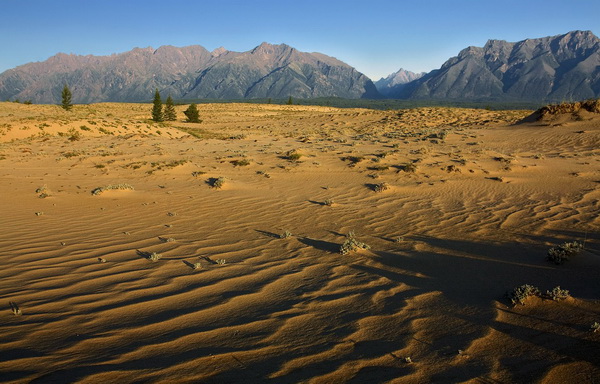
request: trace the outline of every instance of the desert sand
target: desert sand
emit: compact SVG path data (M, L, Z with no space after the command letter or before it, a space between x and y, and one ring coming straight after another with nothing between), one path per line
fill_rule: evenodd
M495 111L441 108L422 108L398 111L244 104L199 104L202 124L183 123L183 106L176 107L181 121L159 124L149 121L151 104L110 104L76 105L70 113L57 106L0 103L0 266L0 381L20 383L119 383L132 382L193 383L591 383L600 381L600 332L590 332L591 324L600 321L600 119L594 113L567 114L517 124L532 111ZM534 296L515 306L504 294L525 283L546 291L558 286L571 292L564 301ZM546 260L547 249L570 240L583 243L583 250L560 266ZM350 232L369 248L341 254L339 249Z

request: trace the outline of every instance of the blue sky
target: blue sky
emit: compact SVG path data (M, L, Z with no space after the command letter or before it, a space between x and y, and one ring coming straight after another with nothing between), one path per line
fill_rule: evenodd
M429 71L440 67L443 62L469 45L483 46L489 38L511 41L562 34L572 30L590 30L600 36L600 0L561 1L553 0L488 1L484 0L425 0L315 1L311 0L243 1L222 0L218 1L150 0L0 0L0 72L31 61L42 61L59 52L102 55L127 51L135 47L183 46L197 44L211 50L221 46L233 51L246 51L264 42L285 43L302 51L326 53L348 63L375 80L402 67L414 71Z

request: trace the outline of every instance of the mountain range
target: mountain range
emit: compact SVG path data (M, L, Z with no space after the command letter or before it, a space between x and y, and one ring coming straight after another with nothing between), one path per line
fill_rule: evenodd
M215 99L284 98L291 96L299 98L310 98L334 96L344 98L371 98L380 96L372 81L352 67L334 58L318 53L301 52L285 44L275 45L264 43L247 52L235 52L220 48L211 52L198 45L179 48L171 46L162 46L157 49L149 48L137 48L124 53L107 56L83 56L58 54L43 62L29 63L0 73L0 100L18 98L40 103L56 103L60 101L63 85L67 84L72 91L74 103L86 103L106 101L148 101L156 89L176 99L210 98Z
M589 31L574 31L563 35L525 40L514 43L498 40L489 40L484 47L469 47L444 63L441 68L405 85L397 86L389 90L389 97L396 98L462 100L492 100L549 101L578 100L600 97L600 39Z
M21 65L0 74L0 100L12 99L31 100L36 103L59 103L64 83L70 86L75 104L108 101L150 101L155 89L176 99L202 99L303 98L329 97L352 98L374 98L512 101L550 101L577 100L600 97L600 39L589 31L574 31L562 35L524 40L513 43L500 40L489 40L484 47L468 47L444 63L441 68L427 73L415 73L402 69L374 83L367 77L346 63L321 53L305 53L284 44L275 45L264 43L247 52L235 52L220 48L211 52L198 45L184 47L162 46L158 48L136 48L128 52L106 56L82 56L60 53L45 61Z

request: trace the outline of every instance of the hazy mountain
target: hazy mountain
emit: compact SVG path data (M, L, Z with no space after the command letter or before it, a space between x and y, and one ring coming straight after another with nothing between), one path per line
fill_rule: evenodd
M395 88L397 92L396 86L406 84L418 79L426 74L425 72L420 73L416 73L400 68L398 71L391 74L384 78L382 78L374 83L378 91L383 95L388 95L391 89Z
M580 100L600 96L600 40L591 31L575 31L562 35L533 39L529 39L514 43L498 40L489 40L484 47L469 47L461 51L458 56L450 59L440 68L406 85L393 87L390 91L391 97L423 99L516 100L545 101Z
M137 48L128 52L106 56L83 56L58 54L43 62L29 63L0 73L0 100L12 99L31 100L37 103L59 103L63 84L69 84L75 104L106 101L149 101L157 87L165 97L170 94L174 98L216 98L233 99L270 97L275 98L303 98L332 96L346 98L379 97L373 82L350 66L334 58L318 53L304 53L284 44L274 45L264 43L248 52L231 52L221 47L211 52L200 46L177 47L163 46L155 50L151 48Z

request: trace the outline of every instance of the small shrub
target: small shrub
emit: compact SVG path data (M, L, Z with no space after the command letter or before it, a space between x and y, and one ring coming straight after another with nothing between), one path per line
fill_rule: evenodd
M17 304L16 302L10 301L9 304L13 313L13 314L17 316L22 315L22 311L21 310Z
M364 243L357 240L353 231L352 231L347 234L345 242L341 245L340 250L340 254L345 255L349 254L350 252L357 251L361 249L366 249L366 250L370 249L370 246Z
M551 261L558 265L562 264L566 261L570 259L570 257L576 255L583 249L583 245L576 241L571 242L566 242L560 245L553 247L548 250L547 256L547 260Z
M91 131L91 128L90 128L85 125L81 125L80 128L80 130L85 131Z
M98 257L98 262L101 263L106 263L106 259L102 258L103 257Z
M153 252L147 256L148 260L155 262L162 258L162 255L158 253L154 252Z
M43 186L36 189L36 193L40 194L37 196L40 198L45 198L50 196L50 192L46 185L43 185Z
M249 161L246 159L242 159L240 160L234 160L229 163L233 164L235 167L242 166L246 166L250 165L250 161Z
M215 263L219 265L224 265L226 264L226 260L224 259L217 259L216 258Z
M533 296L540 296L540 292L538 288L528 284L525 284L520 286L513 289L513 291L507 293L508 297L514 305L518 304L525 305L526 298Z
M207 182L211 187L216 189L220 189L224 186L225 182L225 181L224 177L219 177L217 178L211 178L207 180Z
M405 165L400 166L400 170L405 172L408 173L415 173L417 169L417 165L415 163L411 162L412 163L403 164Z
M302 156L303 155L299 153L295 150L291 150L287 152L285 157L288 161L295 162L299 161Z
M600 323L596 322L594 322L590 327L590 331L593 332L598 332L600 329Z
M44 212L38 211L40 212L35 212L35 215L38 216L44 215Z
M280 238L283 239L287 239L291 237L292 237L292 233L286 230L283 234L280 235Z
M125 183L121 183L121 184L112 185L108 185L103 187L98 187L92 190L91 193L93 195L99 195L105 191L108 190L134 190L134 187L130 185Z
M198 269L202 269L202 264L200 262L196 262L192 264L191 265L192 269L196 270Z
M323 203L323 205L328 206L333 206L334 202L335 203L333 199L326 199Z
M376 184L373 186L373 190L376 192L382 192L389 189L390 188L388 183L387 182L384 182Z
M566 299L571 296L570 295L568 290L561 289L559 285L550 291L546 291L546 296L550 298L555 301L558 301Z
M377 171L385 171L389 169L389 166L387 165L376 165L378 166L373 166L367 167L368 170Z
M350 162L348 166L353 167L360 162L364 160L364 157L362 156L349 156L342 158L342 160L346 160Z

